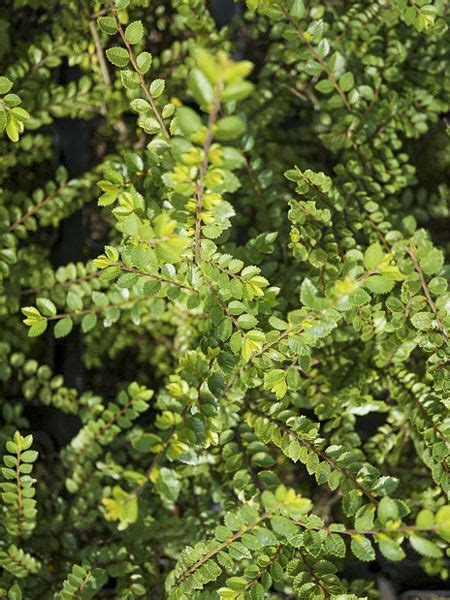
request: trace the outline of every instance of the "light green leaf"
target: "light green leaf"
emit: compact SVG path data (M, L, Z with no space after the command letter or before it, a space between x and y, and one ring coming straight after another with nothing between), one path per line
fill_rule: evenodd
M393 289L395 285L395 281L381 275L375 275L366 279L364 282L365 287L371 291L376 294L384 294L389 292Z
M127 26L125 32L125 36L129 43L133 45L138 43L142 40L144 33L143 23L139 20L131 23Z
M349 91L353 88L354 84L354 77L352 73L350 72L346 72L340 77L338 82L340 87L344 92L348 92Z
M28 336L31 337L37 337L46 331L48 323L49 322L45 319L42 319L35 321L30 327L28 331Z
M105 33L109 35L114 35L118 30L116 22L114 17L108 16L102 16L97 19L97 23L101 30Z
M295 18L300 19L304 18L306 15L306 9L304 4L304 0L293 0L291 7L289 13L290 11L291 16Z
M2 95L8 93L11 89L13 84L12 83L8 78L4 76L0 76L0 94Z
M325 543L327 551L331 554L340 558L345 557L346 549L345 542L339 534L329 534L326 539Z
M39 310L41 314L47 317L55 316L57 311L55 305L50 299L42 297L36 298L36 305Z
M364 265L368 271L372 271L377 269L377 268L382 262L385 256L385 253L382 248L380 244L374 243L368 247L364 254Z
M322 80L318 82L315 86L315 89L324 94L328 94L332 92L334 90L334 86L332 82L330 80L326 79L322 79Z
M94 313L89 313L84 316L81 323L81 327L84 334L90 331L96 326L97 320L97 315Z
M156 79L151 83L150 88L150 93L152 97L157 98L163 93L165 85L165 81L162 79Z
M355 516L355 528L359 530L369 530L373 528L374 522L375 510L373 506L366 504L359 508Z
M378 518L380 522L384 524L390 521L396 521L399 517L399 510L396 502L389 497L385 496L380 501L378 508Z
M6 132L8 137L11 141L16 142L19 140L19 135L20 131L18 122L17 121L11 113L8 118L6 129Z
M366 537L360 534L352 535L351 542L351 549L354 555L360 560L365 562L367 561L371 561L375 559L375 552L372 545L370 540Z
M217 127L216 131L215 136L218 140L225 141L232 140L240 136L245 132L246 128L245 123L239 118L235 116L230 116L220 119L217 123Z
M213 100L213 88L211 84L207 78L200 69L193 69L190 74L188 80L190 89L196 100L200 106L205 106L210 104Z
M405 559L405 553L398 542L394 540L388 536L384 534L380 534L376 536L381 553L390 560L395 561L399 561Z
M27 450L21 454L21 460L26 463L32 463L36 461L38 457L38 452L33 450Z
M73 327L73 320L69 317L65 317L57 322L54 328L54 334L55 338L60 338L64 337L70 333Z
M189 138L201 128L203 124L200 118L196 112L190 108L186 107L179 107L176 112L176 122L181 131L182 131L183 135Z
M427 557L434 558L442 558L443 554L440 548L433 542L417 534L411 534L409 538L412 547L420 554Z
M119 47L114 47L106 50L107 57L112 64L118 67L124 67L128 64L129 60L128 52L125 48Z
M152 56L149 52L145 51L139 54L136 59L137 64L142 74L144 74L148 72L151 66L152 62Z
M430 528L434 525L435 521L434 513L428 509L422 509L418 514L416 518L416 526L423 528Z
M138 98L139 99L135 99L130 102L130 107L137 112L142 113L142 112L146 112L151 110L151 106L150 105L146 100Z
M83 306L82 299L78 295L71 291L67 293L67 300L66 298L67 305L70 311L77 311L82 310Z
M422 331L428 330L432 328L434 319L434 315L430 312L419 312L414 314L411 318L411 322L416 328Z
M253 315L247 314L243 314L236 320L243 329L250 329L257 325L258 321L257 320Z

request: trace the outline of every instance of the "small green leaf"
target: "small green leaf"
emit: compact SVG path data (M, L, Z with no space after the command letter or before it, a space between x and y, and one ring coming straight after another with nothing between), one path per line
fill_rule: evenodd
M114 17L106 16L102 16L97 19L97 23L101 30L105 33L109 35L114 35L118 30L116 22Z
M150 105L146 100L138 98L139 99L135 99L130 102L130 107L137 112L142 113L142 112L146 112L151 110L151 106Z
M269 389L275 394L277 398L281 398L285 395L287 390L286 379L286 372L282 369L273 369L265 374L264 379L264 385L265 389Z
M294 366L288 369L286 377L286 382L289 389L293 391L297 391L299 389L301 382L301 378L298 369Z
M354 84L354 77L352 73L350 72L345 72L339 79L339 85L342 90L342 91L347 92L351 90L353 88Z
M377 269L377 268L382 262L385 256L385 253L382 248L380 244L374 243L368 247L364 254L364 265L368 271L372 271Z
M0 132L2 132L5 130L7 123L7 112L1 108L0 109Z
M33 450L27 450L21 454L21 459L22 461L27 463L31 463L35 462L38 456L38 452Z
M355 516L355 528L359 530L369 530L373 528L374 522L375 510L373 506L366 504L359 508Z
M356 534L352 535L351 544L351 549L354 555L360 560L365 562L367 561L371 561L375 559L375 552L371 543L369 539L361 534Z
M176 121L178 126L184 135L188 138L199 130L202 126L202 122L200 118L196 112L190 108L186 107L179 107L176 112Z
M41 314L47 317L55 316L57 311L56 307L52 301L47 298L40 297L36 299L36 304Z
M399 517L399 512L398 507L395 501L390 498L386 496L380 500L378 507L378 517L381 523L385 524L389 521L396 521Z
M189 76L189 87L196 100L200 106L208 105L212 102L213 98L213 88L211 84L203 72L198 69L193 69Z
M418 329L422 331L428 330L432 328L433 324L434 316L431 312L419 312L414 314L411 318L411 323Z
M293 0L292 5L289 12L290 12L291 16L295 18L300 19L304 18L307 14L304 2L304 0Z
M96 326L97 320L97 315L94 313L89 313L84 316L81 323L81 327L84 334L90 331Z
M125 48L119 47L114 47L106 50L107 57L112 64L118 67L124 67L128 64L129 60L128 52Z
M345 542L339 534L331 534L327 536L325 543L327 551L331 554L340 558L345 557L346 549Z
M8 78L4 76L0 76L0 94L2 95L8 93L11 89L13 84L12 83Z
M33 323L28 331L28 336L31 337L37 337L46 331L48 323L49 322L45 319L41 319Z
M450 542L450 505L447 505L440 508L437 513L436 516L437 533L446 541Z
M152 55L148 52L144 51L137 56L136 61L140 71L143 74L147 73L151 66L152 60Z
M318 82L315 86L315 89L324 94L328 94L332 92L334 90L334 86L332 82L330 80L326 79L322 79L322 80Z
M8 600L22 600L23 598L22 592L18 584L14 584L9 590L8 595Z
M173 470L164 467L159 470L159 475L155 483L155 489L159 494L163 500L170 503L175 502L177 499L182 486L177 473Z
M247 586L247 581L246 579L242 577L238 577L234 576L235 577L231 577L226 580L226 584L230 589L234 591L238 591L245 590Z
M167 103L163 108L162 112L162 116L164 119L167 118L171 117L174 114L175 110L175 105L171 103Z
M443 554L440 548L436 544L425 538L416 534L411 534L409 538L412 547L420 554L427 557L434 558L442 558Z
M253 91L254 87L251 82L241 80L231 83L227 85L222 94L223 100L228 101L241 101L250 96Z
M426 251L418 253L420 265L421 268L426 275L431 275L436 273L440 271L444 263L444 256L441 250L437 248L427 248Z
M395 561L399 561L405 558L405 553L398 542L390 538L384 534L377 535L377 539L380 551L384 556L390 560Z
M256 318L252 315L248 314L244 314L240 316L239 316L237 320L240 326L244 329L250 329L254 327L258 322Z
M165 85L165 81L162 79L156 79L151 83L150 88L150 93L152 97L157 98L163 93Z
M231 336L230 340L230 344L231 348L234 353L238 353L241 349L242 345L242 337L241 333L237 332L236 332Z
M69 317L65 317L57 322L54 328L54 334L55 338L60 338L64 337L70 333L73 327L73 320Z
M220 119L217 123L217 127L216 131L215 136L218 140L225 141L232 140L242 135L246 131L246 126L244 122L239 118L235 116L230 116Z
M138 43L142 40L144 33L143 23L139 20L131 23L127 26L125 32L125 36L129 43L133 45Z
M71 312L82 310L83 306L81 297L71 291L69 292L68 292L66 301L69 309Z
M386 277L379 275L374 275L365 280L364 283L365 287L371 291L376 294L385 294L391 291L395 285L395 281Z
M294 524L291 520L285 517L276 515L276 516L272 517L271 521L271 525L274 531L278 534L287 537L294 535L298 533L298 526Z
M159 132L160 130L160 124L156 119L152 117L148 117L143 121L142 126L145 131L150 134L155 134Z
M18 123L16 119L10 114L8 118L6 129L6 132L8 137L11 141L16 142L19 140L19 132L20 134Z

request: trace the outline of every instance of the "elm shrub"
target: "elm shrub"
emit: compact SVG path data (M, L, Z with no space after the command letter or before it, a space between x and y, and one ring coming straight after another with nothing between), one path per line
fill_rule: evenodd
M375 582L346 575L346 561L377 562L379 567L409 557L429 576L446 579L449 532L448 306L445 226L448 158L446 139L446 6L442 0L352 2L309 0L248 0L238 17L219 30L205 0L97 0L93 2L10 0L0 10L0 214L0 377L2 384L0 554L2 599L84 599L91 598L352 599L377 598ZM54 241L81 210L87 234L79 260L56 267ZM80 346L85 370L84 385L71 386L49 354L54 340L69 336L55 347L68 355ZM81 175L61 165L61 147L67 157L80 152L79 136L89 129L87 168ZM41 424L36 414L67 416ZM50 441L59 422L60 443Z

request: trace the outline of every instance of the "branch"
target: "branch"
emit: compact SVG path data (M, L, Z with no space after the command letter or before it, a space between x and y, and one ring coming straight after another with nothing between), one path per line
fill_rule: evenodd
M236 318L234 316L229 310L225 303L221 299L218 293L211 284L209 280L207 280L207 285L215 299L225 314L231 321L233 325L239 332L244 333ZM204 274L205 280L206 278Z
M339 472L346 478L352 482L356 489L358 489L369 501L373 506L377 507L379 503L377 499L357 481L357 479L346 468L342 467L333 459L320 449L314 446L314 444L302 438L294 431L272 416L264 413L255 407L250 405L249 404L248 410L254 414L258 415L269 421L275 422L277 426L287 434L293 437L301 444L309 449Z
M235 541L241 538L244 534L258 526L262 522L266 520L276 511L283 507L282 503L276 505L264 513L244 529L237 532L214 549L206 554L187 569L179 576L176 582L177 586L185 580L199 568L209 560L224 549L231 545Z
M21 452L20 447L18 447L17 456L16 473L15 471L17 488L18 504L18 533L20 538L23 533L23 521L24 517L23 510L23 503L22 486L20 470L20 464Z
M103 49L100 40L97 29L93 21L89 21L89 29L93 38L100 67L105 84L109 87L111 86L111 79L106 61L103 53Z
M45 206L49 202L56 197L59 192L63 191L66 184L63 184L56 190L37 204L35 205L26 212L14 223L9 227L9 231L13 231L17 229L17 227L24 223L28 219L33 216Z
M448 346L448 336L444 326L442 322L438 316L437 308L432 298L422 270L420 266L415 253L411 247L407 247L407 251L411 258L414 268L418 274L420 282L428 303L431 309L435 316L440 331L445 341Z
M173 280L167 279L158 275L153 274L141 271L135 268L126 266L121 263L112 263L111 266L118 266L121 270L137 274L138 276L147 277L152 279L188 290L193 292L198 293L197 289L193 287L183 283L177 280Z
M113 308L122 308L133 305L137 303L146 299L145 297L141 297L133 300L128 300L117 304L113 304L105 306L92 307L84 309L74 311L67 313L62 313L54 315L55 316L44 317L47 321L60 320L64 318L71 318L82 315L98 313Z
M339 85L332 72L326 63L306 37L305 34L298 24L294 21L282 2L277 2L278 5L291 25L297 32L299 36L306 44L311 54L319 63L341 98L347 110L351 112L351 107L344 92Z
M118 31L127 50L129 57L134 69L138 76L141 87L149 103L165 137L168 141L171 138L155 103L152 95L149 90L137 63L136 58L129 42L126 37L115 7L112 0L109 0L109 6L117 25Z

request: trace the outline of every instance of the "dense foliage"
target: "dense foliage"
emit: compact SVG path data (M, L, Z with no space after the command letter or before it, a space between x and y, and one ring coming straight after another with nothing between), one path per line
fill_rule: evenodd
M6 0L0 8L0 357L1 413L0 597L13 600L113 598L228 599L292 598L349 600L378 597L375 583L361 563L372 562L380 569L407 557L436 581L447 578L450 531L449 480L449 331L445 223L447 214L446 53L445 0L248 0L239 16L219 30L205 0ZM61 165L61 145L70 156L73 140L64 142L64 126L73 119L89 126L89 170L79 175ZM53 247L67 223L81 211L91 243L84 242L77 262L62 265ZM49 361L51 348L70 356L81 348L85 372L83 385L69 384L60 361ZM360 565L348 572L349 561Z

